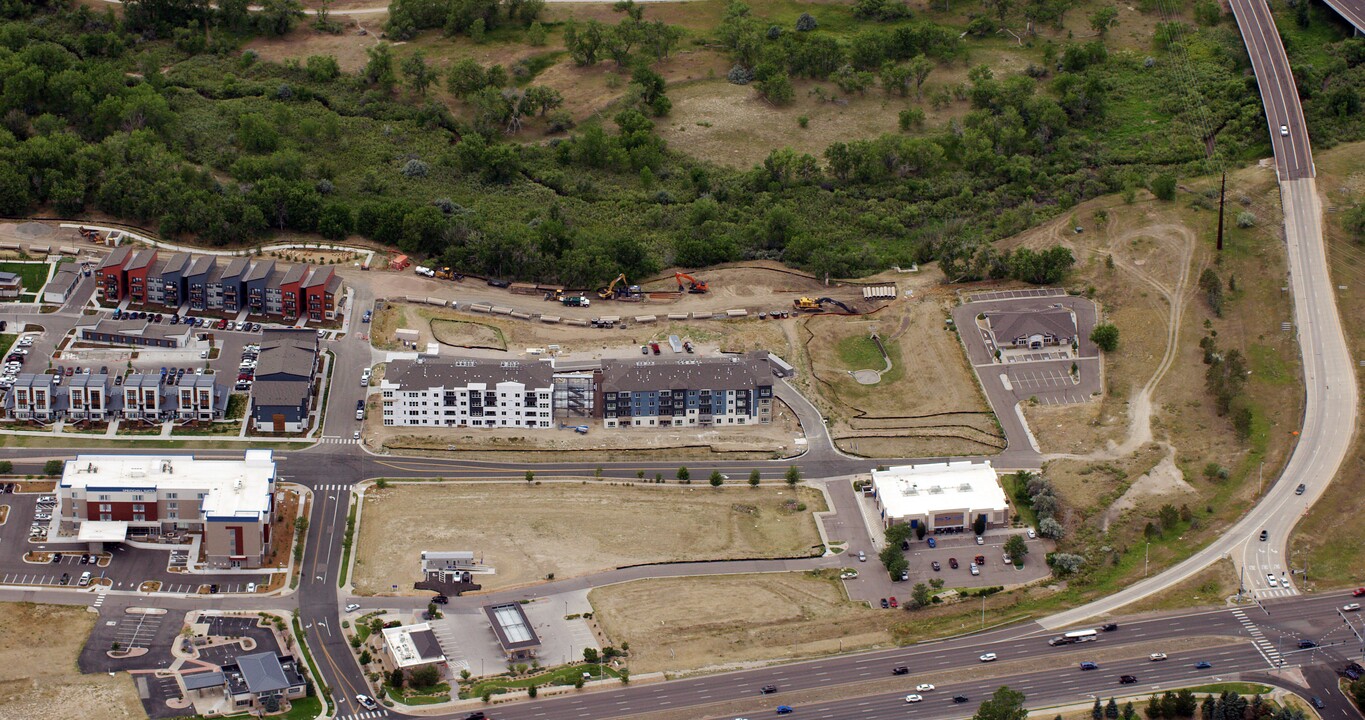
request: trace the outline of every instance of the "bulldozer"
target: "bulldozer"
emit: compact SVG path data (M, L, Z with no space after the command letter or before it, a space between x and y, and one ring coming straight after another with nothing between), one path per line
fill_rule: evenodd
M690 275L682 272L675 272L675 279L678 284L678 291L683 292L685 288L687 292L693 294L703 294L709 292L709 286L706 281L697 279Z
M846 304L832 298L824 297L816 299L808 297L801 297L793 300L793 305L796 310L808 312L823 312L826 304L831 304L838 307L848 314L857 314L855 310Z
M435 270L435 277L439 279L454 280L458 280L464 277L460 274L454 272L449 266Z

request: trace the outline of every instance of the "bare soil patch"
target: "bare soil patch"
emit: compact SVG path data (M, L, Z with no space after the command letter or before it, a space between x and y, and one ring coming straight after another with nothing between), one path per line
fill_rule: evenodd
M441 344L458 347L506 350L507 346L502 334L496 327L476 322L452 320L441 318L434 318L429 320L432 336Z
M877 314L855 318L830 316L805 318L796 330L810 373L800 378L803 388L832 421L832 435L842 450L864 456L897 457L925 454L953 455L987 453L1003 448L1004 441L957 338L945 325L950 301L946 293L936 290L899 300ZM884 367L881 354L867 338L876 332L894 365L875 385L863 385L851 376L850 371Z
M898 613L870 609L865 603L848 601L838 581L802 572L645 580L597 588L588 593L596 618L613 644L629 643L632 672L677 671L766 660L777 660L829 654L840 650L892 645L889 623Z
M101 718L146 718L130 676L122 674L112 677L106 674L81 675L75 661L98 616L86 612L85 607L63 607L22 603L0 603L0 703L6 717L58 720L89 716L92 708L98 708Z
M397 484L387 489L367 491L362 509L354 579L358 593L386 594L395 583L404 594L419 577L419 553L424 550L472 550L498 573L475 578L489 591L543 581L550 573L561 579L632 564L701 560L806 556L820 543L811 512L825 510L822 494L810 489L729 487L713 489L699 476L690 487L553 483L541 485L505 484Z
M1222 606L1227 598L1235 594L1238 588L1238 579L1236 569L1228 558L1220 560L1182 582L1125 608L1125 612L1146 612L1172 610L1204 606Z

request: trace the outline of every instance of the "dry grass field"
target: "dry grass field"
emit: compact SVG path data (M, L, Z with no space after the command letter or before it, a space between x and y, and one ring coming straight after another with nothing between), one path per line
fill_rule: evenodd
M806 556L820 541L811 512L825 510L822 494L805 488L767 487L730 486L712 489L703 477L695 477L692 485L617 485L557 483L538 485L491 483L459 484L414 483L367 491L361 515L354 583L359 594L387 594L392 584L407 592L419 577L418 554L423 550L472 550L498 573L475 578L487 589L499 589L539 582L552 572L558 580L632 564L692 560ZM797 510L798 499L807 509Z
M897 302L874 315L857 318L824 316L805 319L798 331L811 372L801 379L809 395L833 421L832 435L843 451L870 457L896 457L992 453L1005 445L992 415L956 336L945 328L949 300L942 291L916 292L915 298ZM850 376L850 370L884 369L884 360L869 336L874 331L881 337L894 366L874 385L861 385Z
M1230 560L1222 559L1188 579L1163 591L1124 608L1124 613L1154 612L1204 606L1222 606L1227 597L1236 594L1238 587L1238 576L1235 568Z
M113 719L146 717L131 679L125 673L112 677L105 674L83 675L77 670L76 661L87 636L97 618L82 607L66 607L4 602L0 607L0 717L30 720L68 720L82 716Z
M632 672L680 670L827 654L843 650L893 644L887 626L898 613L869 609L866 604L848 601L837 581L798 572L644 580L597 588L588 594L597 619L613 643L629 642Z

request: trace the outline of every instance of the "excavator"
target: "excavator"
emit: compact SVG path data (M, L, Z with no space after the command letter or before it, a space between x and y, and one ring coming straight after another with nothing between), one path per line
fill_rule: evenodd
M824 304L831 304L840 308L845 312L849 314L857 314L855 310L846 304L837 300L826 297L815 299L808 297L801 297L793 300L793 305L795 309L807 312L824 312Z
M675 278L678 284L678 291L683 292L685 287L688 293L695 294L703 294L709 292L709 286L706 281L697 279L690 275L682 272L675 272ZM684 281L687 281L686 286Z
M614 299L626 301L637 301L643 298L639 286L634 286L628 285L618 290L617 287L619 283L628 283L625 274L622 273L612 280L608 286L598 289L597 293L598 297L604 300L609 300Z

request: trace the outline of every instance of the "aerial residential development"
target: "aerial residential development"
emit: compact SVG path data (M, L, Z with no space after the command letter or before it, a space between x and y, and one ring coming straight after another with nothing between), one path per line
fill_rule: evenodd
M1365 535L1357 470L1365 225L1364 4L1359 1L1114 3L1104 0L959 5L921 1L499 2L12 4L0 8L0 615L0 718L203 718L520 720L830 718L1182 720L1335 720L1365 713Z

